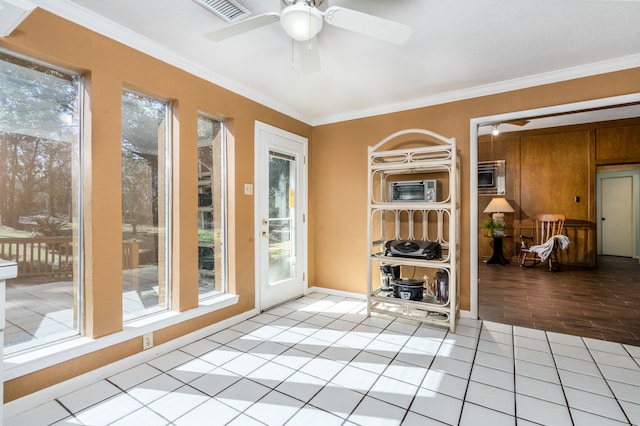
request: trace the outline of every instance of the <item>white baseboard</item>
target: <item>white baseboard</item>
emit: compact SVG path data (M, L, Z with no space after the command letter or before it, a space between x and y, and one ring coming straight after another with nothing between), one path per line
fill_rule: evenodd
M465 310L460 310L460 317L462 318L477 319L476 317L472 316L471 311Z
M65 381L4 404L4 419L9 418L74 391L133 367L215 333L259 314L258 308L243 313L182 336L148 350L136 354Z
M366 300L367 296L364 294L350 292L344 291L325 288L321 287L313 286L308 288L305 294L316 293L328 294L329 295L345 297L353 298L362 300Z

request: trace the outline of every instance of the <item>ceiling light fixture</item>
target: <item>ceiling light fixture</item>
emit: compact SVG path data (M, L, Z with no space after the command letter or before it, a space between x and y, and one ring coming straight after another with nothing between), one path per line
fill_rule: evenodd
M495 124L494 123L492 132L493 136L498 136L500 132L499 128L499 124Z
M285 31L292 39L300 41L308 41L317 35L322 28L323 22L323 18L320 12L316 8L309 6L304 0L300 0L293 4L283 9L280 15L280 22L282 27Z

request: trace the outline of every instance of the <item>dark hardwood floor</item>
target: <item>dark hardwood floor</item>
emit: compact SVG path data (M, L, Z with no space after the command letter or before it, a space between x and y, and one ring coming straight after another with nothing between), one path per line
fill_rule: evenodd
M513 260L506 266L478 262L479 317L484 320L611 341L640 346L640 265L637 259L602 256L598 258L598 267L594 270L573 268L562 265L559 272L550 272L544 263L531 268L522 268Z

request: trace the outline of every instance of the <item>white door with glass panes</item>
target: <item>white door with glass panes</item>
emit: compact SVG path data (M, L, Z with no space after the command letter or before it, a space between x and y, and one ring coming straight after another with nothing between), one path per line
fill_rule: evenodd
M306 163L307 139L261 122L255 122L255 186L254 191L256 215L256 265L257 303L261 311L303 295L306 284L307 266L307 226L306 222L307 196L307 167Z

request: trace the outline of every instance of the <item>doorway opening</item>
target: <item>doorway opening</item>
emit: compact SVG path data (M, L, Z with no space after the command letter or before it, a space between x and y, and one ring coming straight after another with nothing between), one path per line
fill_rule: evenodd
M478 138L483 128L488 127L491 131L491 127L497 123L503 123L524 120L535 121L533 120L550 118L556 123L550 127L561 127L560 120L569 123L568 119L579 113L602 109L612 110L617 106L637 104L640 100L640 93L622 96L562 105L476 118L470 120L470 186L471 190L469 202L470 208L470 229L472 230L470 238L470 316L477 319L479 314L478 271L478 249L479 239L477 231L478 225L478 192L472 188L478 188Z

